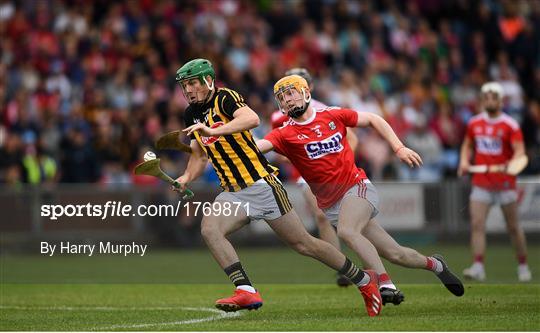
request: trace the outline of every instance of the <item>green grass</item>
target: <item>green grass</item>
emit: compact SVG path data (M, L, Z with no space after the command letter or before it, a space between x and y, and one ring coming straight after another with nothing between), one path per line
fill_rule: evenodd
M8 285L4 285L0 330L64 330L68 331L109 330L183 330L196 331L229 330L316 331L439 330L479 330L498 331L503 330L536 331L540 330L539 318L540 306L538 285L521 286L507 285L479 285L469 286L464 297L458 298L451 295L438 285L422 285L402 284L401 288L407 296L406 301L399 306L390 305L384 308L381 317L369 318L365 313L359 293L352 288L340 289L332 285L259 285L266 303L259 311L243 312L237 317L225 317L212 321L187 324L186 320L214 317L219 315L205 310L191 311L184 307L199 307L211 309L211 304L216 297L230 294L231 288L227 285L130 285Z
M90 257L1 255L0 318L0 330L28 331L43 330L84 331L102 330L183 331L263 331L329 331L430 330L465 331L478 330L501 331L540 331L540 267L539 263L540 247L534 245L529 248L534 280L528 284L518 284L512 251L509 246L491 246L487 255L488 284L466 283L466 294L460 298L451 295L429 271L407 269L387 264L391 276L406 295L406 301L399 306L390 305L384 308L381 317L367 318L361 297L354 288L339 288L333 285L333 272L315 261L300 256L287 249L243 249L239 251L245 267L263 296L265 303L259 311L241 312L239 316L225 315L212 308L216 298L230 295L232 288L207 251L163 251L153 250L145 257L126 257L103 256ZM446 256L450 265L458 272L468 265L470 256L466 247L460 246L419 247L423 253L441 252Z

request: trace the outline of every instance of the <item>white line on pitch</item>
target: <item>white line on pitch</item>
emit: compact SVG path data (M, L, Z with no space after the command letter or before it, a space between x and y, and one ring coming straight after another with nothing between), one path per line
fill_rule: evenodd
M216 309L200 307L174 307L166 306L144 307L79 307L71 307L61 306L53 307L39 306L35 307L25 306L10 306L0 305L0 309L13 310L36 311L127 311L125 310L134 311L140 310L143 311L165 311L170 310L198 311L209 312L215 314L209 317L202 318L168 322L121 325L114 325L105 327L95 328L98 330L109 330L123 328L140 328L156 326L163 326L182 325L198 323L237 317L242 314L238 312L230 313L226 313Z
M64 306L22 306L12 305L14 306L6 305L0 305L0 309L14 310L39 311L127 311L125 310L132 311L136 310L147 311L153 311L151 310L160 311L185 309L193 309L193 311L198 308L193 308L166 306L140 307L117 307L97 306L93 307L85 306L74 306L70 307ZM202 309L209 309L207 308L199 308Z
M122 325L116 325L105 327L101 327L97 330L110 330L122 328L134 329L137 328L143 328L155 326L166 326L183 325L199 323L206 322L223 319L237 317L242 314L238 312L231 312L227 313L216 309L208 308L182 308L183 310L194 311L205 311L213 313L216 313L216 315L204 318L184 320L171 322L151 323L138 324Z

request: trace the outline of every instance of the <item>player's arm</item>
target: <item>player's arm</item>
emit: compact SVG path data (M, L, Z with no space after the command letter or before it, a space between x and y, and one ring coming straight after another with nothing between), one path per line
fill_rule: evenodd
M517 158L526 154L526 151L524 143L522 140L516 140L512 142L513 155L512 158L513 159Z
M229 122L222 126L212 129L213 131L212 136L218 136L227 135L252 129L256 127L260 124L260 120L257 114L248 106L244 106L236 110L233 114L233 120Z
M183 175L176 179L180 184L180 190L183 191L186 189L186 184L196 179L202 175L207 165L208 159L206 155L199 144L195 139L192 139L190 145L192 152L188 161L188 163Z
M263 153L266 153L272 151L274 148L273 144L268 140L264 139L261 139L256 141L257 148Z
M233 115L233 119L229 122L219 127L211 128L202 123L196 123L183 130L187 135L191 135L193 132L198 131L200 135L207 136L222 136L249 130L258 126L260 122L258 115L253 110L247 106L245 106L235 111Z
M354 129L350 128L347 128L347 132L346 139L347 140L352 151L355 152L358 145L358 138L356 134L354 133Z
M468 170L470 166L470 157L472 156L473 148L472 141L469 136L465 136L465 137L460 149L460 161L458 169L458 176L461 176L468 172Z
M421 166L423 162L420 156L414 151L406 147L397 136L389 124L381 117L373 113L363 112L364 113L358 114L357 127L371 127L375 129L389 144L398 157L402 162L407 163L410 167Z
M230 121L222 126L214 128L210 128L204 124L195 124L183 130L189 134L197 130L202 136L222 136L249 130L258 126L260 122L258 115L246 104L242 96L236 92L231 90L226 89L221 91L220 91L217 97L219 101L220 108L219 112L225 115Z

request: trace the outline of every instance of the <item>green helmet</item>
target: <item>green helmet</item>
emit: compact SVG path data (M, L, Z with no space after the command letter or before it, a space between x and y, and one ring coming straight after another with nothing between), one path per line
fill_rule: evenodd
M201 83L205 83L205 77L209 75L215 80L215 72L210 61L205 59L195 59L188 62L178 69L176 73L176 81L179 82L190 78L197 77L200 79Z

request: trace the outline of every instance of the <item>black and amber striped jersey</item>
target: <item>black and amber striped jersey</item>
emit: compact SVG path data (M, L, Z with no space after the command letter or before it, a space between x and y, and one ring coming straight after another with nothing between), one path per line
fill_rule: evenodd
M195 139L204 150L213 166L220 180L221 185L224 190L234 192L249 186L258 180L271 174L277 173L277 168L271 165L257 147L250 131L246 130L238 133L216 137L205 137L196 132L192 134L191 139ZM192 104L185 111L184 117L186 128L196 123L203 123L209 127L213 128L221 126L233 120L233 113L238 109L247 105L239 93L227 88L218 88L209 102L201 105Z

